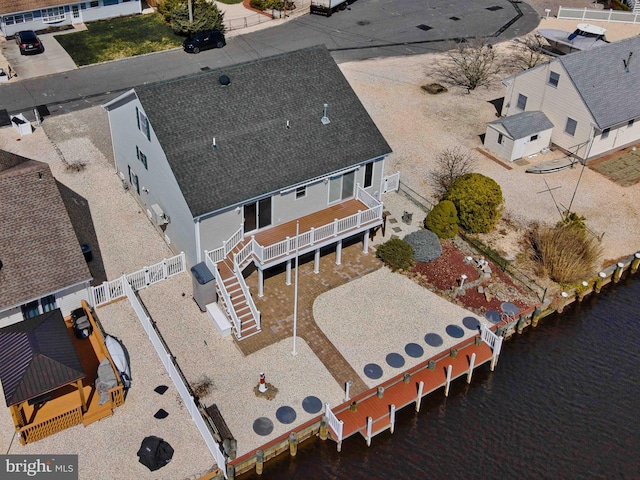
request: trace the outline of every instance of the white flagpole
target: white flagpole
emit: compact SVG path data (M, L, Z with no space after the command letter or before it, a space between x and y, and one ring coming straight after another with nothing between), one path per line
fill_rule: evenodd
M296 243L295 256L296 254L295 263L295 269L294 292L294 302L293 325L293 348L292 355L297 355L296 348L297 324L297 314L298 292L298 263L299 241L299 220L296 223Z

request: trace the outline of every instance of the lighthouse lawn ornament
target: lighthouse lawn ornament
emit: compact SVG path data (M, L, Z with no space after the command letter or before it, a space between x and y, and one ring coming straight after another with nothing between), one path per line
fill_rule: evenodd
M262 393L265 393L267 390L265 375L264 373L260 373L258 390Z

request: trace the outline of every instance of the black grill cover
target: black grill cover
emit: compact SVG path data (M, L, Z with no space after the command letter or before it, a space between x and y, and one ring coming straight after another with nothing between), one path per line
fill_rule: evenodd
M170 444L158 437L154 436L149 436L144 439L137 454L139 457L139 462L148 467L152 471L160 469L171 461L174 451Z

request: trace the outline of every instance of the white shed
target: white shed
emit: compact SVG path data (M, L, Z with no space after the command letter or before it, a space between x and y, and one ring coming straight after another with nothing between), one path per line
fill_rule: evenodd
M554 126L544 113L540 111L526 111L515 115L500 118L487 124L487 128L484 141L484 147L504 159L512 161L537 153L550 146L552 130Z

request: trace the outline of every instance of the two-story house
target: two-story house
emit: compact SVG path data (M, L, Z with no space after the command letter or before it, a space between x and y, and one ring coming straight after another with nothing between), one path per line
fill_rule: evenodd
M259 320L241 273L250 262L258 268L260 296L262 292L264 270L286 262L288 279L294 255L313 251L317 268L321 247L334 246L338 264L343 240L361 235L366 253L369 229L382 224L382 205L379 199L384 187L384 158L392 151L325 47L318 46L147 86L136 87L104 105L108 111L117 172L172 248L185 252L189 266L205 261L217 278L218 288L239 338L259 328ZM247 310L247 321L239 317Z
M0 0L0 30L5 37L9 37L22 30L45 30L49 27L75 24L127 15L138 14L142 12L142 0L91 0L80 2L67 2L63 0Z
M640 97L629 88L640 81L640 37L635 36L600 48L564 55L505 79L506 92L502 112L503 119L496 120L488 125L484 143L485 147L510 161L539 151L549 145L548 131L551 126L550 142L584 162L640 142ZM531 145L522 145L516 135ZM514 147L522 150L514 153ZM511 129L505 127L505 123L509 124Z
M91 276L55 180L47 164L0 150L0 328L60 308L64 316L80 306L81 301L90 299L90 286Z

